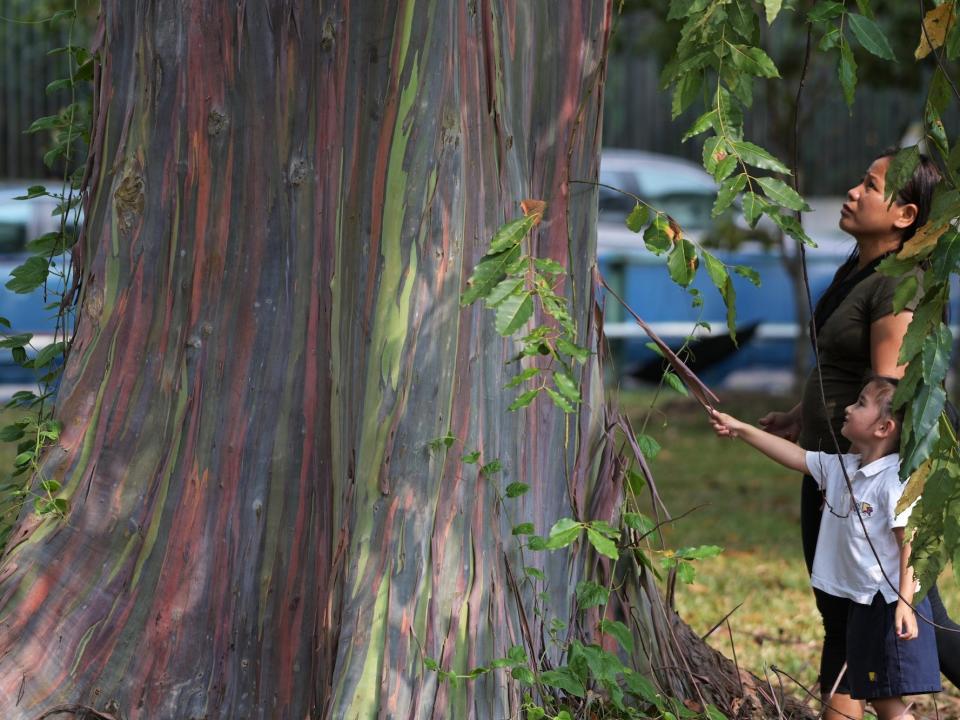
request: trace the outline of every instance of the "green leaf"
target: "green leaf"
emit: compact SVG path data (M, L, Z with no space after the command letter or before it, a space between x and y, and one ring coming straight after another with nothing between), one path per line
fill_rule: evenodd
M810 209L808 205L796 191L781 180L771 177L757 178L757 182L763 189L766 196L776 204L794 211L802 211Z
M713 174L714 179L718 182L720 182L727 178L736 168L738 164L737 156L729 155L717 163L714 169Z
M461 457L461 461L467 464L476 464L480 457L480 452L481 451L477 450L470 453L466 454Z
M506 486L505 491L506 497L511 498L515 498L521 496L529 491L529 485L519 482L513 482Z
M59 492L61 488L61 484L55 480L45 480L41 482L41 488L48 493L53 494Z
M541 673L540 678L541 682L548 686L560 688L570 694L581 698L585 696L586 690L581 681L572 674L568 668L564 667L555 670L551 670Z
M847 13L847 20L854 35L862 46L872 54L886 60L896 60L893 51L887 39L877 23L872 19L856 13Z
M839 38L840 54L838 69L838 74L846 103L852 112L857 81L857 66L850 45L846 42L841 34Z
M546 580L546 575L540 569L531 566L527 566L523 569L526 575L537 580L543 581ZM524 663L527 658L524 657ZM517 534L516 532L513 534Z
M655 522L650 518L642 513L626 512L623 516L625 525L643 535L650 533L656 526Z
M532 367L525 369L512 378L504 387L509 389L520 385L534 377L539 372L539 368L535 367Z
M899 313L915 298L919 285L919 281L915 275L910 275L897 285L893 298L893 309L895 315Z
M19 440L25 436L24 424L19 423L15 423L3 427L0 431L0 442L13 442Z
M920 153L918 147L915 145L899 150L890 161L885 176L884 197L889 200L894 197L911 179L915 170L920 162Z
M745 172L722 181L712 212L712 217L717 217L730 207L739 192L743 190L747 183L747 177Z
M729 335L735 345L737 344L736 337L736 291L731 277L728 276L725 281L723 287L719 289L726 308L726 323Z
M924 382L928 385L938 385L944 381L949 367L953 340L949 328L941 323L935 332L931 333L924 341L921 355L922 361L922 375Z
M810 21L821 23L840 17L844 12L845 7L844 3L833 0L819 0L807 16Z
M555 260L548 258L537 258L534 262L536 269L542 273L559 274L566 274L566 268L560 263Z
M507 409L510 411L515 411L529 405L541 390L539 387L523 393L516 398Z
M508 277L497 284L485 299L486 306L491 308L497 306L507 298L515 294L520 294L525 281L525 277Z
M627 228L633 232L638 233L642 230L644 225L648 222L649 216L649 212L648 207L640 203L637 203L626 219L625 223Z
M677 576L684 584L690 584L694 581L696 573L696 569L691 563L684 561L679 561L677 564Z
M511 672L511 677L519 682L527 685L531 685L535 684L535 677L532 671L526 667L518 666L520 667L514 667Z
M690 72L680 77L676 84L671 105L671 115L674 120L678 117L696 100L699 95L703 80L703 74L699 72Z
M643 475L631 469L627 469L627 476L628 486L633 495L640 495L646 487L646 480Z
M547 549L556 549L565 547L577 540L583 528L583 525L569 518L562 518L556 522L550 531L547 543Z
M558 351L573 358L581 363L586 361L590 357L591 353L588 349L579 346L572 342L566 338L561 336L557 339L556 346Z
M735 154L739 155L742 160L747 164L757 168L764 169L787 175L791 175L790 169L765 149L755 144L745 141L732 141L731 145Z
M816 247L816 243L807 235L799 221L791 214L786 214L775 212L768 215L785 234L810 247Z
M21 467L29 464L33 460L34 456L34 451L25 451L17 455L14 459L14 467Z
M636 441L644 457L648 459L654 459L659 453L662 448L655 438L646 434L636 434Z
M562 371L555 371L553 374L554 383L561 394L573 403L579 403L581 399L579 387L575 380L568 374Z
M670 3L670 7L667 18L669 20L675 20L690 16L700 12L708 6L710 0L675 0Z
M702 152L703 166L708 173L714 174L719 163L728 157L727 145L725 139L719 135L715 135L708 138L704 143Z
M752 192L748 192L743 195L742 206L744 216L751 228L756 227L757 222L764 211L766 207L766 201L760 196Z
M535 528L533 523L523 523L515 526L512 530L512 534L516 536L525 535L531 535L535 533Z
M463 294L460 301L462 306L470 305L478 299L486 297L505 277L507 267L520 257L520 247L516 246L502 253L490 254L483 257L476 266L472 275L468 282L468 288Z
M662 213L658 213L651 224L647 228L644 233L644 241L646 248L658 255L670 249L672 242L669 234L669 222L666 216Z
M596 530L589 526L587 532L588 540L597 552L614 560L619 559L619 552L615 543Z
M578 606L582 610L608 603L609 592L606 588L592 581L585 580L578 583L575 589Z
M575 406L560 393L550 387L546 387L545 390L555 405L565 413L575 413Z
M653 684L644 676L639 673L632 671L628 671L624 676L624 681L627 688L630 693L640 699L655 706L659 706L662 702L662 697Z
M600 622L599 628L602 633L608 634L615 638L627 653L633 653L634 644L632 634L627 626L620 621L608 620L605 619Z
M778 78L780 75L773 60L761 49L757 47L749 47L741 45L730 45L733 65L740 70L755 76L767 78Z
M502 470L502 464L499 459L495 459L480 467L479 472L488 477Z
M764 0L764 6L766 13L766 17L768 24L772 24L780 11L782 4L782 0Z
M703 559L717 556L723 552L723 548L715 545L701 545L703 546L690 547L678 549L675 553L675 556L690 560Z
M63 355L66 345L63 341L59 341L46 346L40 350L34 360L34 367L39 369L44 367L56 358Z
M58 115L52 115L39 118L33 122L25 132L27 134L32 134L38 132L55 129L65 125L65 121Z
M735 273L745 278L757 287L761 287L761 279L759 273L753 268L743 265L737 265L732 267Z
M530 293L525 292L518 295L510 295L497 305L495 317L495 330L502 336L506 337L511 335L521 328L530 318L533 313L533 301Z
M683 142L704 132L714 127L718 119L718 115L715 110L709 110L698 117L687 131L682 138Z
M33 336L28 333L17 333L19 334L9 335L1 339L0 340L0 348L11 349L11 348L22 347L29 344Z
M48 277L49 262L47 258L35 256L31 256L24 263L13 269L11 273L12 277L4 287L18 294L27 294L42 286Z
M685 397L690 396L686 388L678 376L671 372L667 371L663 376L667 384L674 390Z
M533 226L537 216L530 215L507 222L498 229L492 238L488 252L488 255L497 254L513 248L519 245L523 238Z
M679 242L675 243L668 257L667 264L670 277L674 282L683 287L687 287L692 281L695 275L698 264L695 246L683 237Z

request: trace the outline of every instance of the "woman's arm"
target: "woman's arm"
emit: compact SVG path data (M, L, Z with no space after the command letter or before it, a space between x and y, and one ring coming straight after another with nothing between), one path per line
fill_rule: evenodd
M907 328L913 317L913 312L905 310L896 315L892 314L880 318L870 324L870 339L871 369L874 374L888 377L899 378L903 377L906 366L899 364L899 354Z
M895 613L895 630L898 637L905 640L913 639L918 636L918 627L916 617L911 605L916 584L912 568L909 563L911 552L911 546L909 542L904 543L904 527L892 528L900 549L900 573L899 592L901 597L897 602Z

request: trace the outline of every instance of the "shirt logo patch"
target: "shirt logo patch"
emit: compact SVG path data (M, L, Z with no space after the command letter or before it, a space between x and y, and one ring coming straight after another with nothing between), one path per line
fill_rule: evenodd
M874 507L866 501L862 501L860 504L860 514L865 517L871 517L874 511Z
M868 673L868 678L870 682L876 682L877 676L876 672L871 671L869 672Z

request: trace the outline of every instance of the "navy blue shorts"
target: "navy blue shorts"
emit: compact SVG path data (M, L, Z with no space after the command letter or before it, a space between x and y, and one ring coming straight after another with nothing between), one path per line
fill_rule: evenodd
M931 618L932 612L927 597L915 604L919 636L911 640L899 640L894 632L896 602L887 604L879 591L870 605L850 602L847 629L847 684L852 697L858 699L873 699L939 692L941 687L934 628L920 617Z

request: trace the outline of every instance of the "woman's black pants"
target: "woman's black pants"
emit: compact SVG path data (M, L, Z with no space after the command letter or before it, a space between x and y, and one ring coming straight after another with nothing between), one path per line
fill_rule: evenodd
M846 604L834 601L839 600L814 588L818 608L824 625L824 644L821 659L821 691L827 693L833 686L836 678L846 659ZM940 597L936 584L927 593L932 609L932 621L938 626L935 630L941 673L953 684L960 687L960 626L949 617ZM814 479L804 475L801 498L801 529L804 556L809 574L812 568L822 513L822 495ZM842 681L837 691L846 691L845 685Z

